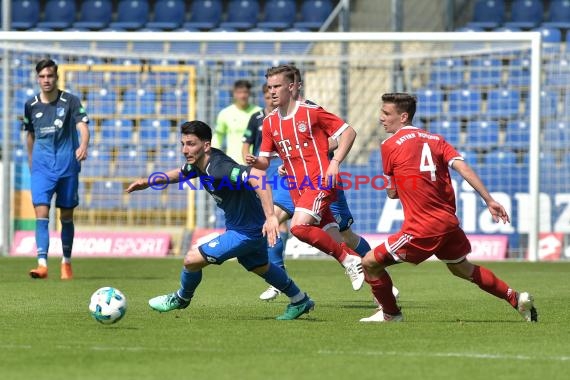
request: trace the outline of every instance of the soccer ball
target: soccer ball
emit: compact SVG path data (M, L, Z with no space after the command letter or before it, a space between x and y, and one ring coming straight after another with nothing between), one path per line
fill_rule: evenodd
M127 309L127 300L123 293L117 289L112 287L104 287L95 291L91 297L89 308L91 316L98 322L104 324L112 324L117 322L123 318Z

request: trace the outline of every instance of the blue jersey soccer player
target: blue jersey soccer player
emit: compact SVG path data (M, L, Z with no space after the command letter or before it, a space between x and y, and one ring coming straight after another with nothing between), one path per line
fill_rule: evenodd
M78 98L70 93L57 89L58 67L54 60L46 59L38 62L36 66L37 79L41 92L25 102L23 126L27 133L27 148L32 180L31 184L32 200L36 217L36 238L38 266L29 272L31 278L46 278L48 273L47 268L47 258L49 246L49 210L53 194L56 193L56 207L60 208L61 236L63 255L61 269L61 279L68 280L72 278L71 257L74 234L73 212L78 203L78 185L81 162L87 158L89 140L88 117Z
M200 246L189 250L184 259L184 267L181 273L181 287L177 292L149 299L149 305L156 310L162 312L186 308L189 304L202 278L202 269L210 264L221 264L231 258L236 258L244 268L260 276L269 284L290 297L290 303L284 313L276 318L280 320L288 320L295 319L313 309L315 304L306 293L302 292L282 268L268 261L267 246L275 243L278 230L278 223L273 211L273 204L271 198L271 189L263 185L262 178L264 172L251 167L240 165L220 150L211 147L212 131L208 125L200 121L193 121L182 124L181 129L182 152L187 160L181 168L167 171L168 183L184 181L194 178L198 178L202 187L215 199L217 206L225 212L227 232ZM131 184L126 191L130 192L150 187L147 179L139 179Z

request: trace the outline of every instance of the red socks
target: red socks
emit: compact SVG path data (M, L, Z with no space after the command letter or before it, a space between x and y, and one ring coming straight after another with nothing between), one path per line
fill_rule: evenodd
M297 225L291 228L291 233L300 240L308 244L317 248L323 252L334 257L341 264L347 254L343 249L340 244L335 241L331 236L319 227L308 225Z
M384 312L391 315L395 315L400 313L400 309L397 305L396 299L392 291L393 284L391 278L387 272L383 270L383 272L379 279L375 280L370 280L366 277L366 281L371 287L372 293L376 299L381 305Z
M510 303L513 307L517 307L517 299L516 292L512 289L504 282L502 280L495 276L493 272L483 267L475 265L472 275L472 282L478 285L480 289L497 297L505 300Z

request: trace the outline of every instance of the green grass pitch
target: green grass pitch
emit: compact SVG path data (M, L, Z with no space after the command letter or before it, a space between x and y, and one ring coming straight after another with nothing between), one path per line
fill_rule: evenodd
M178 289L181 259L74 259L75 280L68 282L59 281L59 261L50 259L50 277L45 280L30 280L26 273L35 263L34 259L0 258L0 378L4 380L35 379L107 379L233 379L567 379L570 372L570 263L488 263L488 267L515 288L533 292L539 313L539 324L526 323L505 302L482 292L474 285L451 276L442 263L430 262L416 267L406 264L391 268L392 277L401 292L400 303L407 322L396 324L362 324L358 318L371 315L373 308L369 287L354 293L340 266L331 260L290 260L287 267L295 280L317 302L315 311L295 321L275 321L288 302L284 295L269 304L257 299L267 285L258 277L245 271L235 262L205 269L202 283L189 309L162 314L149 310L148 298ZM115 325L99 325L88 315L88 304L91 293L101 286L115 286L126 294L129 303L126 317Z

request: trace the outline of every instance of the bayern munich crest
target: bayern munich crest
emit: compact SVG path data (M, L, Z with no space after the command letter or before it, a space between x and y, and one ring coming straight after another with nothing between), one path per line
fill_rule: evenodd
M300 122L297 126L299 132L303 133L307 131L307 124L306 126L305 122Z

